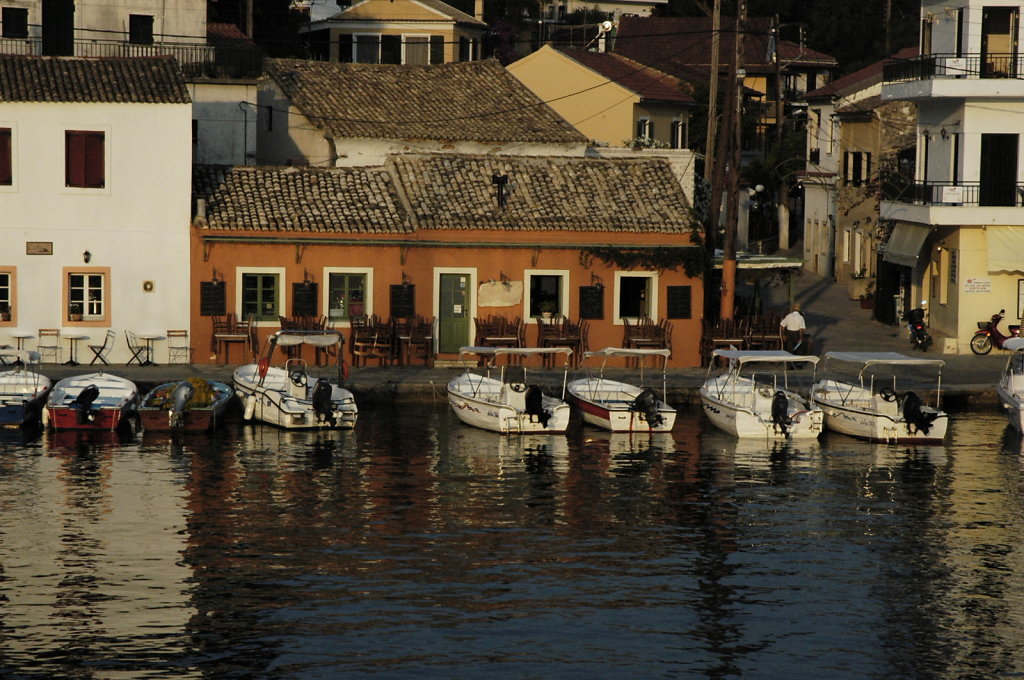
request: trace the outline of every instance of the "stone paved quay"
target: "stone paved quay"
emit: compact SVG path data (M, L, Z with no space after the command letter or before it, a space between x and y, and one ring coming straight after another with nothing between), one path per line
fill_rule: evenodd
M849 300L844 290L830 280L808 274L793 278L794 299L802 305L809 333L814 338L814 353L819 355L828 350L869 351L894 351L914 356L904 328L885 325L871 319L871 311L862 309L856 300ZM447 381L462 370L457 368L391 367L364 367L352 370L347 385L361 403L401 401L426 403L444 401ZM988 356L942 354L938 342L925 355L946 361L942 372L943 404L950 409L997 407L998 403L994 387L1008 355L996 349ZM144 367L117 365L105 367L105 371L134 380L143 392L160 383L197 376L231 383L233 366L198 365L161 365ZM670 369L668 376L668 401L679 406L699 404L698 390L708 374L705 368ZM96 370L95 366L42 365L41 372L54 379ZM531 381L549 387L560 383L562 371L530 369ZM768 303L778 306L786 305L788 289L767 290ZM334 376L331 370L311 367L310 372L315 375ZM628 376L626 371L608 369L607 377ZM574 372L584 376L585 369L570 369L570 380ZM157 361L161 359L161 347L157 347Z

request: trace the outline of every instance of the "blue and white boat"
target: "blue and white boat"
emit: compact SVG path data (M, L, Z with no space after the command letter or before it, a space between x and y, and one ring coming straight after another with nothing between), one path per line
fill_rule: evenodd
M0 372L0 427L9 428L39 426L46 401L52 386L50 379L28 367L39 362L38 353L25 350L1 349L0 357L4 362L15 364L11 370Z

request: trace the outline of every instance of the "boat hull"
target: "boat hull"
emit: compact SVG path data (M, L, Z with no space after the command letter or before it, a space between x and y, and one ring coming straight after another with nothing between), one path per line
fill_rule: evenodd
M771 402L774 391L764 393L751 383L744 380L720 386L717 379L711 379L700 390L702 407L709 420L715 427L740 438L755 438L797 440L816 439L822 434L824 415L820 409L809 407L802 397L792 392L781 390L787 398L787 416L791 422L786 427L772 421Z
M214 394L214 401L209 407L191 408L184 411L179 422L172 427L168 402L159 406L154 405L158 399L165 401L157 395L169 393L179 383L169 383L159 386L146 395L138 410L139 419L144 430L149 431L175 431L198 432L213 430L223 421L224 414L234 394L234 390L228 384L208 380Z
M996 391L1005 414L1010 425L1019 432L1024 433L1024 396L1009 388L1004 381L996 385Z
M51 381L43 375L26 371L16 370L0 374L0 428L27 428L40 425L45 404L51 388Z
M237 368L234 373L234 387L245 408L244 416L245 420L255 420L286 429L352 429L356 424L358 412L354 397L350 391L332 383L331 398L332 414L328 417L321 417L316 411L311 398L313 385L296 386L291 384L287 372L282 368L270 367L261 385L257 365L249 364Z
M453 411L462 422L478 428L504 434L535 433L564 433L568 427L571 413L571 405L561 400L545 395L543 399L543 408L549 416L546 425L540 418L527 412L519 397L522 393L510 389L509 385L491 378L470 374L463 374L448 383L448 400Z
M58 382L52 389L46 405L46 419L49 427L55 430L93 430L112 431L133 424L137 412L138 392L133 382L116 376L97 373L67 378ZM99 395L92 403L86 414L74 405L75 398L85 389L93 384L99 388Z
M875 442L906 443L940 443L946 438L949 417L943 412L925 407L925 411L934 417L928 428L920 428L905 420L896 401L887 401L857 385L838 383L830 380L817 383L811 390L812 403L823 411L826 430Z
M634 400L643 390L639 387L625 383L597 378L572 381L567 387L568 399L580 412L585 423L613 432L638 432L643 431L664 432L671 431L675 422L676 410L660 400L656 403L660 422L653 426L649 424L645 413L630 407Z

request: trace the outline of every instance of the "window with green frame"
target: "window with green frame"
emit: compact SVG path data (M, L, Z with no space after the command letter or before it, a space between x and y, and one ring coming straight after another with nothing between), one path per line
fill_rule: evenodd
M362 273L330 273L328 279L329 293L329 315L331 319L345 321L368 312L364 307L367 275Z
M252 273L242 275L242 319L251 317L257 321L277 321L279 316L278 292L279 288L279 278L277 274Z

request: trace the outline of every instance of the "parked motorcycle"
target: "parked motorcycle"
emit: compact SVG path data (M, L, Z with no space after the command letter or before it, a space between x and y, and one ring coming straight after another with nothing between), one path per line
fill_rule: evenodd
M1002 350L1005 341L1013 337L1020 337L1020 325L1008 325L1010 335L1004 335L998 328L999 322L1004 318L1005 310L1001 310L987 322L977 322L978 328L970 343L972 351L978 355L988 354L994 346Z
M921 308L910 309L907 315L909 337L912 347L926 352L932 343L932 337L929 332L925 320L925 310Z

